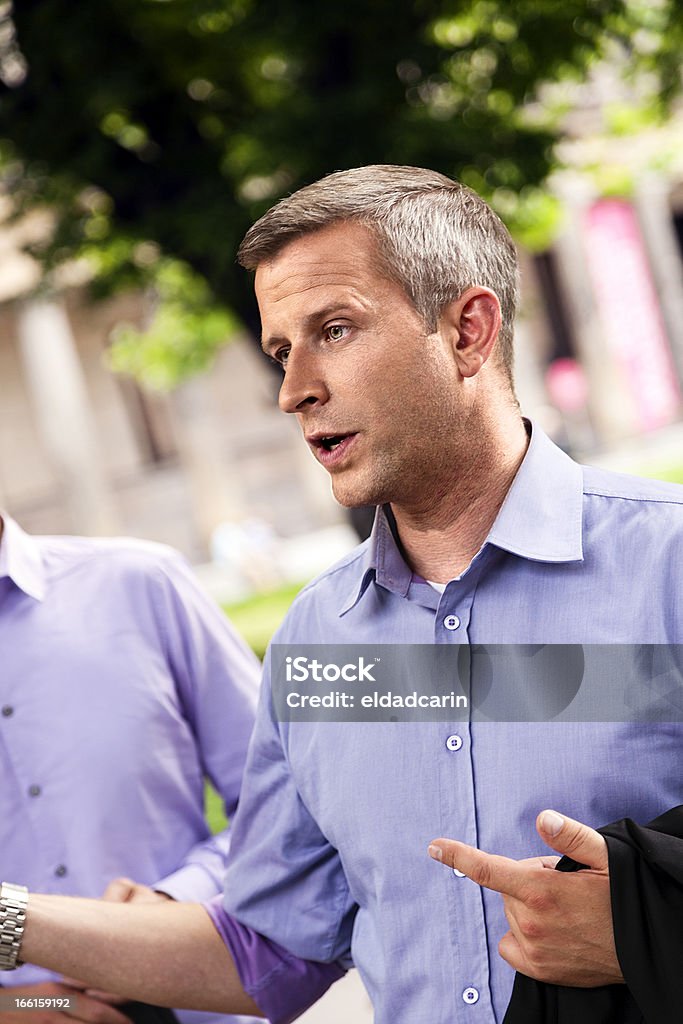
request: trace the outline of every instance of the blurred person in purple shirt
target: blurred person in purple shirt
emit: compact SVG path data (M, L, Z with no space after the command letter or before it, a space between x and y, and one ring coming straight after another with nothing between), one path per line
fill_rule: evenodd
M3 870L46 892L96 897L125 901L203 900L221 892L231 830L211 836L204 815L204 779L209 777L230 816L236 809L257 694L260 665L217 607L204 595L184 559L166 546L133 540L29 536L6 514L0 521L0 844ZM26 965L0 979L9 992L28 999L63 992L52 972ZM154 1009L111 1005L84 994L72 1016L114 1024L144 1017ZM246 1019L179 1012L181 1024L217 1024ZM2 1019L11 1024L15 1017L6 1007Z
M440 174L420 168L376 166L335 173L281 201L250 229L240 251L241 263L254 272L266 351L284 370L279 406L297 418L310 451L328 472L341 505L379 505L371 539L302 590L275 638L278 644L450 645L455 651L487 645L675 645L683 642L683 488L578 466L521 414L513 388L512 345L517 286L516 255L508 232L482 198ZM18 956L151 1001L263 1014L279 1024L291 1021L353 962L358 967L373 1002L376 1024L493 1024L504 1016L515 967L545 981L587 988L623 982L614 944L606 867L569 875L549 871L531 854L573 852L604 841L592 827L626 814L642 821L680 801L681 719L647 725L631 720L557 721L524 715L490 721L287 722L277 718L271 699L272 656L268 656L227 872L225 897L198 906L183 904L117 906L31 893L24 925L16 891L0 890L0 916L20 933L5 961ZM435 836L453 836L461 845L435 844L449 870L430 861L427 846ZM542 808L558 807L578 821L544 815L536 836L533 823ZM469 877L458 865L462 850L480 861ZM519 882L513 895L498 878L500 866Z

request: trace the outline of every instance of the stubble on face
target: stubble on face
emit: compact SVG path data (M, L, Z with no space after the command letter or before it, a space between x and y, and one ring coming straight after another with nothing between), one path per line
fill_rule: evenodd
M257 290L266 343L269 338L286 339L290 351L281 407L296 413L305 436L320 431L354 431L357 435L346 459L330 470L334 496L344 506L392 504L424 507L443 500L454 484L458 446L467 433L467 410L463 406L450 343L438 331L431 335L403 289L385 276L374 238L366 228L352 222L334 225L293 242L257 271ZM338 344L326 341L321 331L329 321L348 327L348 337ZM316 309L333 310L325 322L313 328L304 326Z

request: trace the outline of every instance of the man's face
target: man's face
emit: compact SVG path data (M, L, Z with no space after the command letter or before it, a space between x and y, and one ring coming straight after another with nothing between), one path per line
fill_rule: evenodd
M256 292L261 313L264 349L286 369L279 400L281 410L296 414L305 437L317 460L330 472L334 495L343 506L391 503L421 507L427 497L453 485L459 382L450 341L438 331L431 336L402 288L385 277L379 268L373 236L362 226L346 221L290 242L272 261L260 265L256 273Z

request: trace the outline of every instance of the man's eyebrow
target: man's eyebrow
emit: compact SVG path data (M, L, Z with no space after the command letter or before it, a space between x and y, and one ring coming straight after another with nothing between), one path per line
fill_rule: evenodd
M279 336L275 335L268 338L261 337L261 347L264 353L269 354L277 346L288 343L288 339L284 336Z
M328 305L307 315L303 322L306 329L309 329L334 314L338 315L350 311L350 307L348 303L342 302ZM285 336L279 335L274 335L267 338L261 337L261 346L264 352L269 353L274 348L279 345L289 343L289 339Z

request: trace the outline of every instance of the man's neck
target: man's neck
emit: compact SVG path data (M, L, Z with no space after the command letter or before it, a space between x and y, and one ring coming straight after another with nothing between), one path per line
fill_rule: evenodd
M435 485L434 492L419 506L391 506L406 561L413 570L424 578L436 582L446 582L461 574L469 565L488 535L526 452L529 440L522 421L518 414L501 428L497 425L481 431L475 445L469 444L465 458L460 456L456 470L457 479L440 490Z

